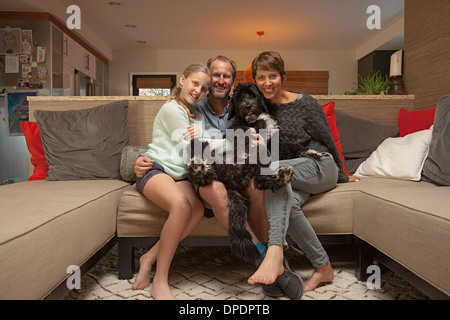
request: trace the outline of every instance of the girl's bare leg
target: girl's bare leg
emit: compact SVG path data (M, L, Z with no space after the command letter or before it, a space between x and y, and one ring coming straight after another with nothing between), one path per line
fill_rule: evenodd
M159 174L151 178L144 188L144 195L161 208L169 212L169 216L162 230L160 240L158 245L142 262L134 287L140 288L149 282L150 272L151 267L154 262L154 253L157 252L157 256L158 263L151 293L155 299L175 299L168 285L168 274L173 257L179 242L187 231L186 227L189 225L192 231L199 222L201 218L200 212L203 213L203 209L200 202L196 198L192 188L189 192L187 186L180 182L176 183L170 176L163 174ZM191 221L191 212L196 212ZM196 204L191 207L191 203Z
M160 241L158 240L152 248L148 252L141 256L139 261L140 267L138 275L132 287L133 290L142 290L148 287L151 281L151 270L153 265L156 261L159 248ZM179 181L181 182L177 182L177 186L187 195L192 207L191 214L191 218L188 222L184 230L182 235L182 239L186 238L196 227L200 222L203 216L203 206L200 200L199 201L190 184L184 181Z

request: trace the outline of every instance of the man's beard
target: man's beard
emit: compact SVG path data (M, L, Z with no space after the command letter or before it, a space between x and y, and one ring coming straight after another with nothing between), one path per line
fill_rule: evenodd
M214 90L214 89L209 91L209 94L214 98L218 100L223 100L228 99L229 94L231 91L231 87L221 95L216 94Z

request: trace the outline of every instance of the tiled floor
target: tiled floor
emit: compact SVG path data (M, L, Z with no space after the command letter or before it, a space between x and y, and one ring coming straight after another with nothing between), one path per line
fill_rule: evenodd
M231 254L227 247L213 247L191 248L185 247L178 249L171 268L169 282L173 292L177 299L190 300L268 300L272 299L262 294L260 285L248 285L247 280L256 268L241 262ZM313 292L308 292L303 295L302 300L396 300L427 299L427 297L390 271L383 272L381 279L381 288L377 290L370 290L364 282L359 282L355 277L352 263L332 263L335 273L335 277L332 283L318 288ZM70 300L145 300L152 299L149 288L142 290L131 290L134 279L126 280L119 280L117 276L117 245L87 274L82 279L81 289L69 292L63 299ZM291 269L301 275L306 280L313 270L306 258L300 253L291 248L287 253ZM137 259L145 251L138 250ZM286 300L288 297L282 297L278 300Z

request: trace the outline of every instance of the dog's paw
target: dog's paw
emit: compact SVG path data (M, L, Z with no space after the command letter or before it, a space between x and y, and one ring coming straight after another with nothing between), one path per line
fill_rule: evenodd
M293 167L280 167L274 174L270 175L262 175L255 178L254 183L256 188L261 190L265 190L270 189L274 191L286 184L290 181L294 173Z
M305 156L309 156L317 160L321 160L322 156L323 156L322 153L319 152L313 149L309 149L302 154Z
M281 183L285 184L289 182L291 179L294 173L294 169L291 167L280 167L277 172L278 179Z
M187 168L188 176L189 180L193 183L203 186L211 184L215 176L212 167L208 164L202 159L192 158Z

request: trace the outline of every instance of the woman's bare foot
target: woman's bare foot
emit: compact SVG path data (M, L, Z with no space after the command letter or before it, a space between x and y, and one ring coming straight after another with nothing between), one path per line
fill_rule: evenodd
M312 291L316 289L321 283L325 283L330 282L334 279L334 273L329 260L328 263L325 265L321 267L316 268L315 270L309 279L305 281L304 286L304 292Z
M276 278L284 272L283 259L284 258L283 251L283 246L272 245L268 247L266 255L263 261L255 273L248 279L248 283L251 284L261 283L262 284L270 284L275 282Z
M142 290L148 287L150 283L151 277L151 272L152 266L156 260L154 259L149 250L146 254L142 255L139 261L140 266L138 274L134 283L132 287L133 290Z
M172 293L167 282L160 282L156 280L153 283L151 290L151 296L156 300L176 300L175 296Z

